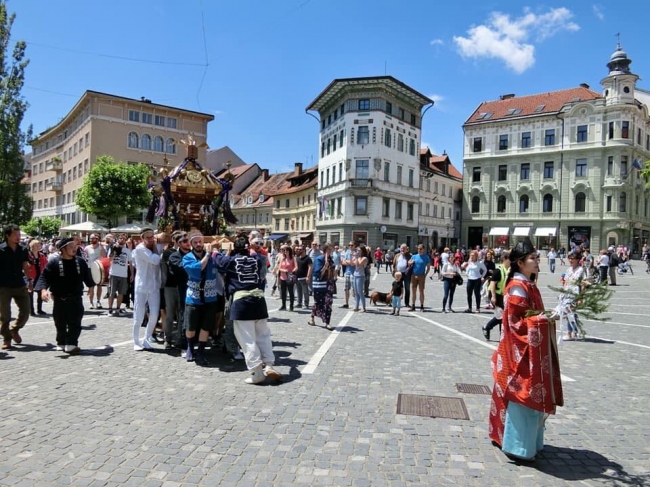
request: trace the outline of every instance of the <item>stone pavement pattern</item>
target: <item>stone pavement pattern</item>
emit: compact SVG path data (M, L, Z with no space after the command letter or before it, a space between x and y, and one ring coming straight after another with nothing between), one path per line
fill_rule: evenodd
M287 381L254 386L244 384L245 366L213 351L211 367L202 368L164 352L133 352L130 341L131 320L88 313L80 343L85 352L75 358L53 350L54 327L47 318L32 318L23 333L24 344L0 356L4 381L0 387L0 486L190 486L194 485L265 486L600 485L650 485L650 413L649 409L650 305L646 298L650 275L620 277L609 323L587 323L588 341L563 343L560 350L562 373L575 380L564 384L566 405L547 421L546 446L534 466L517 466L491 445L487 435L488 395L459 394L454 385L460 382L492 386L489 362L492 350L486 346L479 327L490 319L491 311L476 315L440 313L442 285L427 279L427 311L392 317L388 307L369 305L367 314L354 313L312 375L301 372L331 332L307 325L308 312L272 312L271 324L278 367ZM396 415L396 400L399 393L462 397L469 411L470 421ZM554 302L554 293L545 287L557 278L543 272L540 282L548 309ZM339 323L350 311L339 308L342 294L335 301L332 325ZM382 271L370 287L388 291L390 278ZM457 289L455 309L462 312L466 303L464 289ZM277 310L280 302L269 298L270 310Z

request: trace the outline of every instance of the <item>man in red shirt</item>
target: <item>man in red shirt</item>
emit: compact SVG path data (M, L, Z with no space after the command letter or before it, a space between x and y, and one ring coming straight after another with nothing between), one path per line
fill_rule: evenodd
M383 262L383 253L379 245L373 255L377 273L379 273L379 271Z

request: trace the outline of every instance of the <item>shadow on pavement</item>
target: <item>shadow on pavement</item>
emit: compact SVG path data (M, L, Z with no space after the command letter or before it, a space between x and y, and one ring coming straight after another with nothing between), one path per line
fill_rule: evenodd
M17 345L13 345L11 350L18 352L50 352L55 349L55 345L48 343L44 345L23 344Z
M543 450L537 456L537 460L530 467L548 475L568 481L578 481L592 479L602 479L613 483L610 485L639 486L645 486L650 485L650 473L634 474L627 473L620 464L611 461L601 454L590 450L576 449L545 445Z
M302 344L295 342L285 342L273 341L272 345L273 345L274 349L276 347L285 347L296 348Z
M602 339L596 338L590 338L588 337L580 340L576 340L576 341L581 342L594 343L609 344L613 344L617 343L615 341Z
M10 355L6 352L0 352L0 360L12 359L16 358Z
M288 323L292 321L291 319L287 318L282 318L270 317L266 320L270 323L272 322L281 323Z
M83 325L81 326L82 330L94 330L98 327L97 326L96 324L91 324L87 325Z

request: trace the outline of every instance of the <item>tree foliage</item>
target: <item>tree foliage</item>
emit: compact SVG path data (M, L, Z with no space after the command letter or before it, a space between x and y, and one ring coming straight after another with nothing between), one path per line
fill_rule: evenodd
M5 0L0 0L0 225L11 223L22 224L30 219L32 212L32 201L30 196L27 192L27 185L21 182L25 174L22 150L29 134L22 133L21 126L27 105L21 94L24 82L24 71L29 62L25 57L26 42L18 40L11 51L11 29L15 18L14 14L8 14Z
M45 216L38 218L33 218L21 226L21 230L31 236L42 236L50 238L58 234L60 229L63 224L63 220L57 217L49 217Z
M150 201L150 195L147 189L147 183L150 171L146 165L140 164L133 165L120 162L116 163L113 157L104 155L97 158L96 164L92 167L76 197L76 204L84 212L95 215L99 218L107 221L109 226L114 226L120 216L134 216L148 206Z

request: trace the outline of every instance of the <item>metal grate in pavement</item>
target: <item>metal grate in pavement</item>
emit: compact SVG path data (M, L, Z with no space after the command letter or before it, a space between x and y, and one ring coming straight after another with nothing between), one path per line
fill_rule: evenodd
M462 393L471 394L483 394L490 395L491 391L489 387L484 385L473 384L461 383L456 383L456 387L458 392Z
M469 415L463 400L458 398L404 394L398 394L397 405L397 414L422 416L469 420Z

